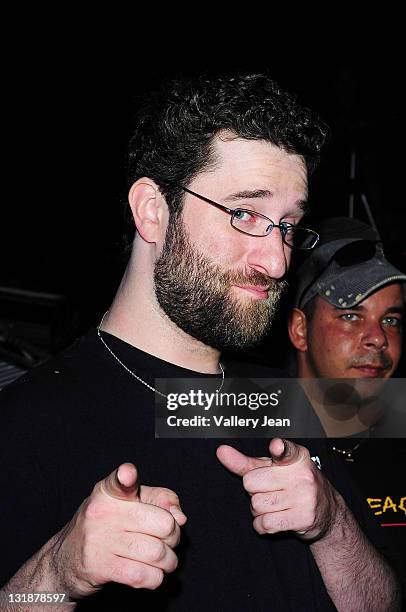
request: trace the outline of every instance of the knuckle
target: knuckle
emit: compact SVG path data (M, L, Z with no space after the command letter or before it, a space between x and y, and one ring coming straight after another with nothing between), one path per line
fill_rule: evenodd
M144 588L153 590L159 587L163 581L164 575L163 571L161 569L149 566L142 563L136 563L138 564L124 566L117 569L115 573L114 580L123 584L126 584L136 589Z
M96 575L96 582L102 584L109 582L115 582L129 586L136 589L144 588L147 589L156 589L162 582L164 575L162 570L141 561L130 561L126 559L118 558L115 560L107 560L100 566L100 570Z
M303 524L304 528L308 529L308 528L312 526L314 522L315 516L313 513L309 512L306 512L302 517L301 523Z
M262 515L257 517L256 517L253 523L254 530L261 535L269 532L264 523L264 516Z
M242 480L244 489L248 492L251 493L255 491L254 487L253 478L249 471L248 473L244 475Z
M131 585L136 588L141 588L146 584L148 579L147 574L147 567L143 564L138 564L133 567L129 567L128 569L124 569L123 574L123 578Z
M162 534L162 537L169 537L174 532L175 526L175 521L171 514L167 512L161 517L160 524L160 530Z
M149 548L148 555L149 560L154 563L158 563L164 559L166 551L165 546L162 541L158 541L152 543Z
M178 558L176 554L174 552L171 556L167 565L166 571L168 572L172 572L177 568L178 564Z
M272 517L268 515L265 515L263 518L262 524L264 529L267 531L268 531L272 530L274 526Z
M251 506L253 511L255 512L259 512L261 507L260 499L259 499L258 495L253 495L251 499Z
M83 512L85 520L89 520L92 521L97 520L104 517L106 513L105 505L99 501L94 499L89 499L87 503L84 505Z
M173 532L170 536L169 538L166 538L166 542L169 547L172 548L176 547L179 543L181 535L181 532L179 527L175 524L175 528Z
M162 584L164 577L164 573L161 569L157 568L153 568L154 571L151 574L149 583L147 587L151 590L155 590L156 589Z

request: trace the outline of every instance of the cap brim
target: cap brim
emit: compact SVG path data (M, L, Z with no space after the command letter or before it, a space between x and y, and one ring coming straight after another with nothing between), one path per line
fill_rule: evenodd
M368 261L351 266L339 271L330 267L323 273L315 284L316 293L331 304L339 308L350 308L355 306L372 294L387 285L394 283L406 283L406 274L402 273L385 259L374 258L373 260ZM406 301L406 286L404 285L403 290L404 298Z
M316 248L297 270L297 285L294 306L300 308L306 305L312 298L316 296L319 292L316 282L318 279L323 277L326 270L336 253L349 244L361 241L363 240L359 238L344 238L331 241L316 247Z

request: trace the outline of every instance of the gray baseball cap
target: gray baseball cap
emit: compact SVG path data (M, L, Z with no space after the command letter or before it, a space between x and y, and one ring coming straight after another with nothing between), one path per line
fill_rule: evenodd
M372 227L358 220L345 217L338 217L325 220L320 227L320 243L297 270L297 285L294 306L302 309L314 296L319 295L337 308L352 308L377 290L391 283L403 283L403 290L406 301L406 274L400 271L386 259L379 236Z

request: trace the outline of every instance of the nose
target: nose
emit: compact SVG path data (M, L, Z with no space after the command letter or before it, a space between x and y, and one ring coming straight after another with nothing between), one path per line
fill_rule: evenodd
M283 243L281 234L279 228L275 227L268 236L254 238L250 237L251 241L251 249L249 254L248 263L250 267L268 275L271 278L276 280L282 278L286 275L291 255L291 249Z
M363 336L362 340L365 347L369 349L380 351L385 350L388 346L388 342L386 334L379 322L372 322L367 324L364 330Z

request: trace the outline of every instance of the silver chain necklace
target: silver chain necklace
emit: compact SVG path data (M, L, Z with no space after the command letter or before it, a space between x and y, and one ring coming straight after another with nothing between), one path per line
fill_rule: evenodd
M351 448L347 449L345 449L337 448L336 446L332 446L333 451L343 456L346 462L351 462L351 463L355 462L355 459L353 455L354 455L361 445L363 443L364 439L362 439Z
M108 312L107 310L103 316L97 328L97 334L99 338L105 347L117 362L131 375L138 381L144 385L152 391L156 393L162 397L167 398L167 395L161 392L148 383L136 374L125 365L110 348L102 337L100 332L104 319ZM225 378L225 374L224 369L220 361L219 366L221 370L222 378L220 386L216 391L216 394L220 392L223 386Z

